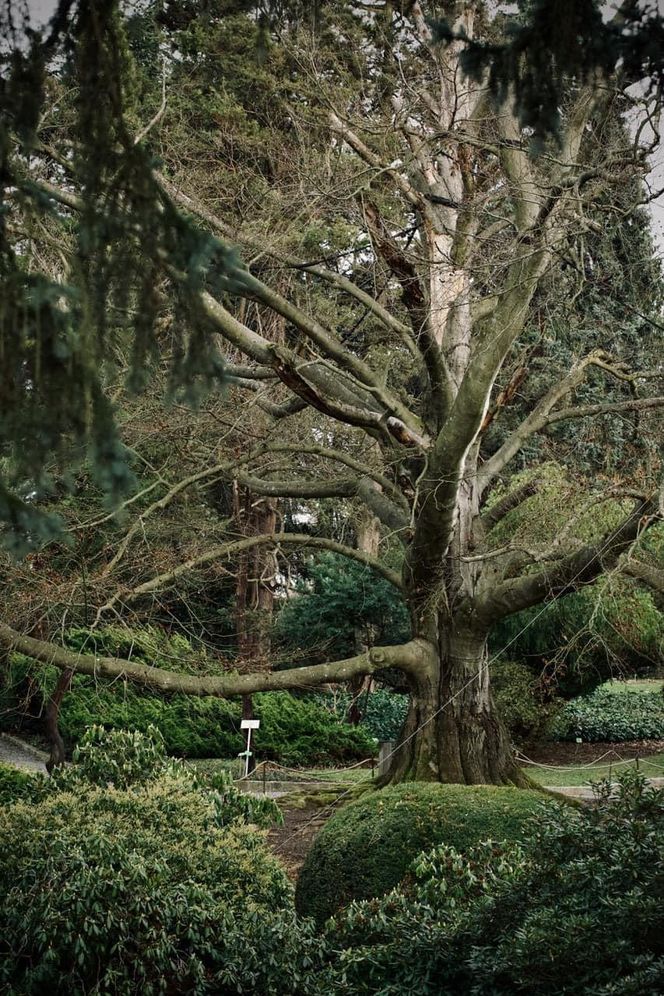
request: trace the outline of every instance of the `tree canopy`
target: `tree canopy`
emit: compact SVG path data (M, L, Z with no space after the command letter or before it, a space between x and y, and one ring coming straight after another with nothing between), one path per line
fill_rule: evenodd
M35 540L34 511L61 519L77 553L53 544L37 554L42 574L56 566L67 615L150 619L187 601L256 548L274 551L273 577L281 584L286 551L324 550L378 574L398 592L410 619L410 640L358 647L348 658L294 668L190 675L60 647L52 616L22 602L8 604L0 640L40 662L171 690L223 696L346 680L398 667L410 688L411 706L389 777L500 783L520 780L490 689L487 639L507 618L591 586L608 573L621 572L656 587L660 486L662 279L654 260L643 187L660 102L657 85L631 89L646 76L657 83L656 50L647 45L660 21L640 18L630 3L600 32L596 5L579 5L579 17L599 31L596 45L584 26L570 49L565 21L548 22L553 34L545 52L533 43L549 10L543 3L497 18L482 4L331 3L310 10L297 4L230 3L149 5L136 16L84 1L60 5L50 34L14 51L2 99L11 112L4 136L4 256L10 289L2 319L14 376L2 467L12 536ZM81 520L60 446L67 436L90 449L75 486L80 494L114 497L132 464L141 479L115 519L100 510ZM268 527L238 534L227 517L228 495L242 489L256 503L277 501ZM39 75L38 100L26 105L28 72ZM646 123L630 133L623 116L636 107ZM95 110L92 96L111 72L114 81ZM213 393L223 355L226 395ZM178 540L178 518L186 503L190 526ZM539 108L523 111L525 95L541 92ZM68 402L56 420L49 415L62 392ZM351 526L361 510L376 530ZM176 455L186 433L187 457Z

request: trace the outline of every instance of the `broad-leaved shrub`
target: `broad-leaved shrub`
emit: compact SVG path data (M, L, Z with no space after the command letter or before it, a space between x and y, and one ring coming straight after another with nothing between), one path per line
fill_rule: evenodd
M664 792L650 788L639 775L625 775L618 800L607 806L605 787L601 806L578 809L558 804L543 807L525 840L501 845L485 843L461 853L446 843L415 859L412 876L383 898L355 903L327 924L325 934L329 963L327 971L319 977L319 996L354 994L442 996L465 993L487 996L659 996L664 989Z
M292 907L292 889L282 868L266 848L262 832L248 822L232 785L224 793L199 783L182 764L171 764L160 752L159 738L92 730L80 750L78 766L58 777L37 802L16 802L0 810L0 991L21 994L203 994L311 992L307 952L316 949L310 926L296 923Z
M562 709L552 722L550 732L555 740L573 740L579 737L584 741L623 741L641 739L664 739L664 697L661 692L651 692L625 689L617 693L601 686L591 694L571 700Z
M352 900L383 895L398 884L419 852L440 843L450 844L462 852L484 839L513 839L522 836L524 823L540 806L543 796L539 792L506 787L445 785L426 783L410 783L365 793L361 798L342 807L323 827L307 855L297 883L296 905L300 913L314 917L320 923Z

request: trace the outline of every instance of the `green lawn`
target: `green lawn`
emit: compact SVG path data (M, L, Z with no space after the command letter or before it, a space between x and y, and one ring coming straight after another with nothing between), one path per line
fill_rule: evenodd
M618 759L614 759L611 764L602 763L584 767L569 766L559 767L548 767L537 765L525 765L524 769L533 779L541 784L552 787L565 786L578 786L609 777L614 780L623 770L635 767L636 761L617 763ZM346 784L356 784L372 777L370 768L337 769L327 768L287 769L269 766L266 777L271 781ZM237 761L221 759L199 759L185 762L200 770L212 771L221 769L229 771L237 778L238 766ZM639 759L639 770L649 777L664 777L664 752ZM262 772L259 768L256 778L260 781L262 777Z
M309 768L297 769L285 768L269 764L266 773L266 779L270 781L299 782L325 782L354 784L372 777L371 769L359 767L347 769L321 768ZM234 777L238 777L239 767L237 761L230 759L216 759L190 759L186 763L198 770L210 772L221 770L229 771ZM260 766L254 778L260 781L264 775Z
M626 691L655 692L661 691L664 686L664 679L633 679L624 681L613 680L605 683L603 688L613 693L620 694Z
M618 763L614 761L611 765L602 763L583 768L567 767L553 769L542 766L526 765L525 769L530 776L541 784L554 787L559 786L575 786L609 777L613 780L625 769L634 769L636 762ZM664 753L658 753L639 760L639 770L649 777L664 777Z

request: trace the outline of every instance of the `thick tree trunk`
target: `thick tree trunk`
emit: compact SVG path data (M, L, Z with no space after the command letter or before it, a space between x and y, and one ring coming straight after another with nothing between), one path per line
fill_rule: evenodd
M491 695L485 634L451 625L440 638L438 655L420 675L410 676L411 698L409 709L385 782L422 781L469 784L500 784L527 785L527 779L516 764L507 731L497 712Z

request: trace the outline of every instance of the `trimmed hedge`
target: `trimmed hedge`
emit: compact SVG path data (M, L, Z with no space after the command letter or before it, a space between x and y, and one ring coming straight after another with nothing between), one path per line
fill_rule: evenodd
M244 736L240 730L241 708L238 703L209 697L201 698L179 695L167 698L111 687L94 687L90 678L80 680L65 698L61 709L60 728L67 745L75 744L90 724L99 724L109 729L131 728L145 732L152 725L163 735L166 750L171 756L190 758L234 758L244 747ZM254 713L262 722L253 740L257 760L275 760L290 766L352 762L372 756L377 748L366 730L350 727L314 701L285 692L272 692L253 695Z
M372 737L362 727L353 727L339 719L311 698L294 696L287 692L272 692L253 695L254 713L262 721L254 739L256 754L259 760L264 759L276 760L293 766L351 762L372 757L376 752L376 746Z
M340 809L326 824L317 837L305 860L297 883L296 906L299 913L311 916L320 924L351 901L382 896L401 882L417 854L438 844L447 844L462 852L483 840L513 840L522 838L525 823L544 802L540 792L506 787L446 785L425 783L411 783L386 788L366 795Z
M550 726L550 735L556 740L573 740L579 737L585 742L606 741L623 741L641 739L664 739L664 695L660 692L646 692L625 689L618 693L606 688L599 688L589 695L577 698L565 704Z
M109 729L129 728L144 731L152 725L158 728L164 739L167 752L176 757L234 757L242 750L243 739L239 729L241 710L236 703L213 698L196 698L177 694L168 698L138 691L133 688L96 682L86 677L78 677L63 700L59 724L61 733L68 747L74 747L90 724L102 724Z

